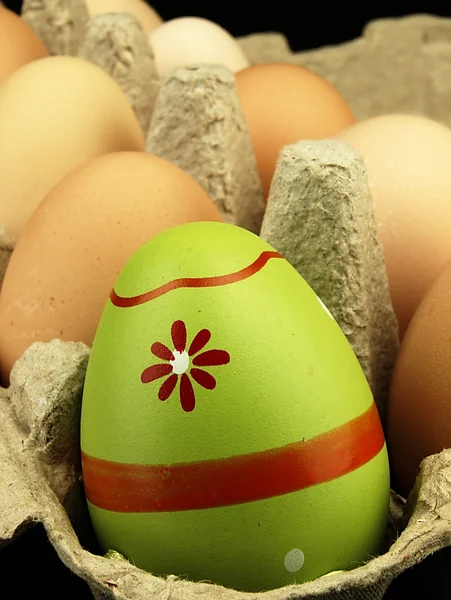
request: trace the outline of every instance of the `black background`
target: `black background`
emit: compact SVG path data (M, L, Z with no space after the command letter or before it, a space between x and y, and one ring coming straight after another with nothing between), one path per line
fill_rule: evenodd
M264 31L279 31L286 35L293 50L308 49L350 40L360 35L367 21L377 18L401 16L418 13L426 13L444 16L451 16L451 3L447 0L438 1L408 2L366 2L362 0L351 0L347 2L312 0L260 0L256 2L246 2L242 0L197 0L176 1L170 0L154 0L149 2L165 20L181 16L199 16L213 20L224 27L235 36ZM4 0L5 5L19 13L21 4L20 0Z

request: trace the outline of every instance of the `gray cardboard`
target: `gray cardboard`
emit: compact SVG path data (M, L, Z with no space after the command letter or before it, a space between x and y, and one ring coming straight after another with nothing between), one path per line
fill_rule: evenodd
M286 258L306 280L327 306L351 344L372 389L381 417L385 417L385 407L391 373L398 349L398 327L390 298L382 246L379 240L373 213L372 202L363 160L352 149L342 142L334 140L302 141L285 147L280 154L273 179L260 235Z
M145 135L147 134L152 113L159 89L160 81L156 70L153 51L150 45L148 37L135 15L114 13L94 16L88 22L77 53L79 57L90 61L96 64L115 79L127 96L137 116Z
M44 43L51 55L76 55L89 16L84 0L23 0L21 16L31 27Z
M255 233L260 231L265 205L249 134L236 92L234 76L224 65L200 65L175 70L164 80L154 109L147 142L147 152L161 157L175 164L187 172L202 186L212 199L223 216L224 220L246 228Z

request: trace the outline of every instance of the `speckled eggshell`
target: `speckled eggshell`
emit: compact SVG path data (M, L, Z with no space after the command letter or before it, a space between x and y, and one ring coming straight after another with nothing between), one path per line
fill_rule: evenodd
M367 381L347 340L325 306L292 266L264 241L248 231L225 223L198 222L175 227L157 236L139 249L122 269L99 322L89 362L83 395L81 440L84 484L93 525L103 549L116 549L136 565L157 575L176 574L196 581L206 580L241 590L255 592L313 579L334 570L352 569L379 551L388 516L389 480L387 454L380 422Z

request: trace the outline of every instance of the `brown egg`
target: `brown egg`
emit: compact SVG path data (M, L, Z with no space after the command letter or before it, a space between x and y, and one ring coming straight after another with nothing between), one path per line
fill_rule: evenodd
M68 341L81 341L91 345L102 310L120 270L130 256L151 237L170 227L193 221L222 221L220 214L207 194L189 175L164 159L138 152L119 152L97 158L68 175L50 193L40 205L26 226L10 259L0 296L0 361L2 382L7 385L11 367L29 345L36 341L49 341L56 338Z
M36 35L28 24L20 17L5 7L0 2L0 85L9 75L22 66L37 59L46 57L49 55L47 50L42 42Z
M159 14L144 0L85 0L90 15L93 16L108 13L127 13L132 14L138 18L145 32L149 33L158 27L163 21Z
M392 301L398 322L401 337L422 298L451 256L451 129L428 118L413 115L391 114L372 118L358 123L337 135L339 139L350 145L364 157L368 174L378 232L383 246Z
M352 124L355 120L350 108L336 89L322 77L300 66L288 64L269 64L255 65L236 73L236 87L251 136L257 164L265 196L267 198L279 153L283 146L305 139L317 139L330 137Z
M387 437L393 475L393 488L406 497L414 484L420 462L425 457L451 447L451 261L426 294L412 319L403 339L392 377L388 406Z
M31 214L51 188L75 168L100 155L116 151L145 151L144 135L135 114L124 93L116 82L98 66L88 61L68 56L54 56L35 61L19 69L0 86L0 225L4 226L11 235L18 237Z

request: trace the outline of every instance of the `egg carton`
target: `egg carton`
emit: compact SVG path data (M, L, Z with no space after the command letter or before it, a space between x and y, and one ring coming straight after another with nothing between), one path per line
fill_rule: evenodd
M388 384L398 345L396 322L390 302L383 255L375 226L365 166L361 158L345 144L332 140L302 141L284 148L279 157L266 211L249 136L234 86L233 76L225 67L201 65L175 71L163 81L158 79L151 47L137 20L130 15L103 15L89 19L85 4L77 0L24 0L23 15L53 54L77 55L98 64L116 80L126 94L147 136L147 151L159 155L190 173L208 192L226 220L259 234L290 261L327 305L353 347L373 391L383 422ZM392 492L385 546L381 554L353 571L332 574L307 583L258 594L242 593L208 583L194 583L173 576L163 579L146 573L115 554L107 558L96 553L82 488L79 441L81 395L90 349L82 343L55 341L33 344L13 366L10 388L0 390L0 546L8 553L8 544L34 524L41 523L61 562L88 584L95 598L128 600L209 598L219 600L282 600L308 598L341 600L346 598L381 599L395 578L436 552L451 545L451 450L423 460L416 484L407 501ZM450 90L451 21L420 14L413 17L372 22L359 39L339 46L292 54L284 36L274 33L249 35L238 40L251 63L292 62L312 69L337 86L359 119L389 112L408 112L429 116L451 126L451 115L445 99ZM15 243L4 230L0 231L0 268L5 266Z

